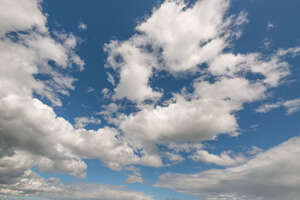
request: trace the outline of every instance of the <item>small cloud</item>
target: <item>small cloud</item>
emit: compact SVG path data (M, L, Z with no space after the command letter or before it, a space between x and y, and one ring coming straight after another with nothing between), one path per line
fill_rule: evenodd
M103 97L108 99L109 98L111 97L111 93L109 89L108 88L104 88L104 90L103 88L101 92L103 96Z
M79 22L78 27L78 28L80 31L84 31L87 30L87 25L85 23L81 22Z
M93 117L90 118L86 117L78 117L74 119L75 121L75 128L85 128L87 125L92 124L101 124L101 120L99 119L97 119Z
M274 29L275 25L273 23L269 22L268 21L267 28L269 30L270 30Z
M288 115L292 114L296 112L300 111L300 98L296 98L291 100L281 101L269 104L265 104L256 109L256 112L263 113L269 112L270 111L276 108L283 107L287 110L286 113Z
M259 126L259 124L253 124L249 127L252 129L257 129Z
M128 175L128 178L126 179L126 183L141 183L141 185L144 181L142 177L141 176L140 170L137 168L133 166L130 166L125 169L128 171L132 171L133 173Z
M256 146L252 146L252 148L251 149L247 151L247 154L252 156L262 152L264 151L260 148Z
M113 74L107 73L108 78L106 79L114 86L115 85L115 81L113 76L111 75Z
M283 105L287 110L287 115L293 114L294 113L300 111L300 98L296 99L295 99L284 102Z
M271 40L269 38L265 38L267 39L264 39L263 44L265 48L266 49L270 49L270 48L272 44Z
M256 109L256 112L261 113L265 113L277 108L281 107L282 103L283 102L276 102L274 103L261 105L260 107Z
M95 89L91 87L88 87L87 92L90 93L95 91Z

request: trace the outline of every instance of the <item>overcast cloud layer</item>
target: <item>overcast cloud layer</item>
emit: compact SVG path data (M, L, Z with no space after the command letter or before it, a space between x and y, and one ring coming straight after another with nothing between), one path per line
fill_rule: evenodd
M49 30L47 23L47 15L43 12L40 0L1 0L0 5L0 194L7 197L11 195L35 197L57 200L133 200L150 200L154 198L141 192L130 191L123 187L87 183L65 184L56 178L44 178L31 170L37 166L42 173L56 172L82 178L86 176L88 166L84 159L98 159L111 170L126 170L132 172L127 178L126 183L144 183L140 170L133 165L159 168L183 162L187 159L223 168L206 170L195 174L167 173L160 176L155 186L197 196L202 199L231 200L241 199L274 200L295 200L300 194L300 162L299 157L300 138L295 137L265 152L258 150L254 154L244 152L238 153L227 151L217 154L211 153L201 142L215 140L222 134L235 137L241 134L236 112L243 111L245 104L257 102L268 99L270 90L281 85L290 74L291 65L286 60L300 55L300 47L295 46L287 49L278 49L267 55L260 52L236 53L231 48L235 41L243 35L243 28L248 22L246 11L229 15L230 0L200 0L189 6L182 0L165 2L153 9L152 13L138 23L132 36L124 41L115 40L107 41L103 48L107 54L106 69L113 70L114 74L108 73L108 80L112 85L112 89L106 88L102 90L103 95L110 100L108 105L102 105L102 111L97 113L101 118L84 116L75 117L73 124L55 113L53 107L63 107L62 97L70 95L75 88L76 77L72 77L71 72L82 72L85 68L85 63L76 52L79 40L75 34ZM177 91L172 91L171 97L166 96L166 88L154 86L154 78L163 72L175 78L190 77L189 83ZM282 106L286 108L286 113L290 115L300 110L299 98L261 105L255 112L264 113ZM125 99L135 107L133 112L123 112L119 102ZM81 32L88 30L87 25L81 21L78 26ZM99 129L86 129L89 124L104 125ZM91 87L88 92L95 91Z

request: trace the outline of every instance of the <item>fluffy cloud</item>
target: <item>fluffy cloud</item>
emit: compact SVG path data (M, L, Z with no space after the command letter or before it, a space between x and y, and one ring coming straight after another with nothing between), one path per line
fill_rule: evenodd
M45 26L46 21L46 17L40 12L40 7L39 0L29 0L25 2L21 0L3 0L2 2L1 0L0 13L1 24L0 27L0 37L4 36L7 33L13 31L27 30L36 27L39 31L43 32L47 32L47 28Z
M182 1L166 1L158 8L154 9L152 15L136 27L137 33L128 40L123 42L115 41L106 44L105 49L108 54L107 65L120 72L120 80L118 85L115 89L115 98L127 98L133 101L140 102L146 99L156 99L162 96L158 92L153 90L150 85L149 80L153 73L153 69L163 70L167 70L173 73L185 71L191 69L195 70L196 66L200 65L214 58L228 45L227 40L233 35L230 31L235 27L246 21L244 13L234 20L230 18L224 19L225 14L229 6L229 1L213 0L211 1L205 0L203 1L197 1L194 6L189 7Z
M203 1L197 1L193 6L188 7L184 1L167 1L160 6L159 8L154 10L152 16L136 27L136 30L146 35L151 41L151 45L157 48L162 48L162 54L160 55L167 68L172 71L184 71L202 64L218 55L226 45L225 38L222 37L226 28L231 22L223 18L229 6L229 1L212 0L210 1L205 0Z
M149 79L152 74L152 67L156 65L154 56L145 52L140 50L137 46L142 45L146 42L143 41L144 38L139 38L138 36L132 38L129 40L122 43L116 42L118 41L113 41L105 46L105 50L109 55L107 60L110 65L115 69L120 69L120 80L118 85L115 89L115 93L114 97L118 99L126 97L127 98L134 101L140 102L148 98L157 98L161 95L152 89L149 85ZM113 79L109 76L112 84L114 84Z
M200 140L207 140L212 139L220 133L234 133L238 126L234 116L231 113L233 109L229 102L210 99L199 99L188 101L179 95L175 103L171 103L166 107L158 106L154 109L145 109L135 114L129 116L121 122L120 127L126 134L128 138L132 138L133 142L141 140L158 142L166 140L171 141L188 141L193 139Z
M243 104L263 99L267 90L278 85L283 78L289 74L288 65L285 61L281 61L281 57L291 53L294 53L295 49L283 53L279 51L267 59L260 60L258 56L249 55L249 57L245 55L246 61L233 61L238 57L231 55L233 60L228 59L227 63L233 70L226 70L226 66L221 72L224 62L221 65L216 63L223 55L219 57L208 66L208 70L217 76L211 75L216 81L210 81L202 78L194 80L193 86L194 90L192 93L175 94L172 100L163 106L147 107L138 112L124 117L120 122L120 127L128 138L132 138L135 142L142 141L158 143L177 141L181 142L210 140L216 138L219 134L224 133L232 135L236 135L238 131L238 125L234 113L242 109ZM246 79L247 70L250 73L261 73L265 78L254 80ZM219 66L218 71L213 70L216 65Z
M1 31L0 50L0 148L0 161L1 189L3 194L5 184L12 184L21 180L25 172L34 166L38 166L42 172L56 172L67 173L79 177L85 177L87 165L81 159L92 158L100 159L112 169L119 170L124 166L130 164L141 164L153 166L160 166L162 161L157 157L144 155L137 156L126 140L115 129L106 127L95 131L88 131L84 129L77 129L65 119L57 116L52 107L42 102L37 96L45 97L54 105L61 106L60 95L68 95L70 90L74 89L73 83L75 78L64 75L70 70L74 70L73 65L77 65L82 71L84 62L74 53L77 44L76 37L71 34L62 34L58 33L50 34L46 25L46 18L41 10L40 1L22 1L14 0L1 2L0 9L6 9L0 15L0 27ZM91 120L78 119L79 126L83 126ZM55 64L56 68L51 67L50 61ZM93 119L93 123L100 122Z
M300 164L299 156L300 150L300 137L295 137L265 152L257 154L254 158L239 166L225 169L213 169L201 172L197 174L176 174L168 173L160 176L156 186L168 188L184 193L196 195L205 199L214 199L219 200L224 199L228 199L232 200L239 199L279 200L283 199L292 200L296 199L300 194L300 178L299 170Z
M241 35L240 25L248 21L244 12L236 16L225 17L229 7L229 1L212 0L214 1L202 0L189 6L183 1L166 1L151 13L153 14L136 26L137 33L125 41L112 41L104 46L108 56L108 65L120 73L120 80L114 91L114 98L127 98L138 104L138 112L120 116L118 122L114 121L131 142L145 151L155 152L154 143L181 142L211 140L223 133L231 135L237 135L239 130L235 113L243 108L243 104L260 100L266 97L265 93L271 88L275 87L290 73L288 63L284 61L287 56L293 57L299 54L299 48L281 49L271 55L266 55L256 52L246 54L232 53L228 50L222 51L230 46L234 38ZM160 104L152 106L145 106L142 102L146 99L152 99L156 100L162 95L153 90L149 81L155 72L153 68L157 71L166 70L178 79L179 72L194 73L198 71L202 74L192 82L193 92L180 92L174 93L172 98ZM206 67L200 69L204 63ZM160 87L159 92L164 90Z
M75 79L71 77L66 76L55 70L49 65L49 61L53 61L62 70L67 70L72 64L72 57L75 57L74 49L76 45L76 40L74 36L70 35L57 34L57 38L51 37L46 26L46 17L41 13L40 1L24 1L2 1L0 6L8 12L1 12L1 30L0 53L1 66L0 71L0 108L1 112L0 117L0 130L1 148L5 151L0 155L1 162L7 163L0 168L8 175L2 177L8 180L1 180L2 182L15 180L20 175L27 169L37 165L43 166L46 161L50 165L40 168L49 171L59 171L69 173L76 176L82 177L85 173L86 165L80 159L80 158L72 153L60 143L55 141L56 134L62 124L67 125L63 128L72 126L62 119L57 117L49 106L45 105L39 100L33 97L33 93L46 97L55 105L62 105L58 95L67 95L69 90L74 88L72 84ZM47 77L45 80L35 78L37 74L42 74ZM11 31L15 33L10 35ZM19 164L13 164L19 161Z
M140 200L152 200L152 197L138 192L127 191L120 187L114 187L106 185L94 184L65 184L61 183L59 179L54 178L50 178L46 179L41 177L35 173L29 170L27 170L18 182L13 184L9 184L3 185L0 182L0 194L5 194L21 196L33 197L38 196L39 198L55 200L133 200L131 199Z
M65 193L43 179L32 174L28 169L38 165L42 172L57 172L66 173L79 177L84 177L87 166L81 159L99 159L111 169L119 170L128 165L137 164L158 167L163 165L160 155L165 155L172 161L182 161L182 156L169 152L163 154L156 148L156 144L163 144L171 148L173 143L175 153L181 149L188 152L192 148L198 149L193 159L221 165L231 165L236 163L239 158L213 155L201 150L199 142L214 139L223 133L233 136L238 134L239 128L235 113L243 108L244 104L263 99L269 89L277 86L289 73L289 65L284 61L287 56L296 56L300 52L299 48L279 50L269 57L256 52L245 54L236 54L224 49L230 47L234 38L240 36L240 25L247 21L245 13L225 18L229 7L229 0L203 0L189 6L182 0L176 1L167 1L153 11L152 15L136 26L137 33L125 41L112 41L104 46L108 54L107 65L119 73L119 77L107 76L115 88L112 95L113 100L126 98L137 104L137 112L126 114L120 114L118 119L111 116L121 112L117 104L113 103L103 107L104 118L113 123L117 128L106 127L96 130L87 130L83 128L88 122L99 123L96 119L78 118L76 127L66 120L56 115L52 107L42 102L38 97L46 98L55 106L62 106L61 95L67 95L74 87L75 78L65 75L75 64L82 71L84 63L75 52L77 41L73 34L49 33L46 16L42 13L39 0L3 0L0 7L0 103L0 194L42 194L46 197L60 199L95 199L101 190L103 199L110 199L112 191L101 188L84 193L83 188L94 188L99 186L61 186ZM192 91L183 90L173 94L171 98L165 101L160 99L163 95L164 88L152 88L152 78L154 73L165 71L178 78L181 73L192 74L196 73L202 74L191 82ZM212 180L229 175L241 167L206 172L198 176L207 176ZM139 194L117 190L124 196L119 199L150 199ZM129 177L128 182L142 182L139 172L135 172ZM285 104L293 111L297 110L298 101ZM106 98L112 96L108 89L103 89ZM199 144L194 146L184 147L191 141ZM153 100L154 104L144 105L147 99ZM247 165L255 161L249 161L243 168L255 168ZM202 191L197 188L193 192L183 190L190 193ZM254 188L255 183L245 182ZM263 169L258 167L258 174L262 173ZM225 196L232 192L227 188ZM258 75L251 79L247 75ZM163 179L168 176L163 176L160 181L161 187ZM164 102L155 104L159 99ZM254 160L260 160L258 155Z

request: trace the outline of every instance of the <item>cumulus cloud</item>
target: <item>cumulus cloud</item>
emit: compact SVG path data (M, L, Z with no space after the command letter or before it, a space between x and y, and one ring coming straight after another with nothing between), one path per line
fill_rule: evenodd
M239 126L236 119L235 113L243 109L244 104L264 99L268 90L277 86L289 75L289 64L284 60L288 57L294 57L300 53L300 48L280 49L269 55L264 55L258 52L244 54L231 52L227 49L225 53L224 48L230 48L235 38L241 36L241 25L247 22L247 15L244 11L237 15L227 16L229 1L212 0L198 1L191 5L187 5L184 1L166 1L153 10L152 14L137 25L135 34L126 41L112 41L104 46L108 55L107 62L110 67L120 74L120 80L114 89L114 99L126 98L138 104L138 111L129 114L123 115L115 122L130 142L147 153L156 154L155 143L166 144L173 142L182 143L193 141L199 142L214 139L221 134L235 136L239 134ZM153 89L149 81L157 71L166 71L179 79L179 74L189 73L191 74L200 73L199 77L192 80L193 92L174 92L171 98L160 104L148 105L143 104L143 100L150 99L157 100L162 94L163 88Z
M25 2L25 1L14 0L1 2L1 9L5 9L8 12L1 12L0 18L1 24L0 57L0 63L2 67L0 69L0 126L1 149L6 150L1 155L1 162L7 162L1 168L7 175L2 177L6 179L1 181L13 181L27 169L39 164L40 166L46 161L52 165L47 166L47 170L52 171L59 171L72 174L76 176L83 177L85 173L86 165L81 161L79 157L73 154L59 143L56 142L56 134L61 125L64 124L64 120L56 116L51 108L33 96L37 94L43 97L47 97L53 105L61 105L59 95L68 95L70 90L74 89L73 83L75 79L59 72L68 69L72 64L72 58L76 44L76 39L72 35L56 34L57 38L51 37L46 26L46 17L42 14L39 1L30 0ZM49 61L53 61L61 69L57 72L49 65ZM45 80L34 77L41 74L46 76ZM15 169L10 163L20 162ZM66 122L66 127L71 126ZM10 35L11 31L16 34Z
M230 26L239 25L244 21L245 16L241 14L236 20L224 19L225 14L229 6L229 1L223 1L217 0L209 1L197 1L194 6L189 7L182 1L167 1L153 11L152 15L136 27L137 33L128 40L121 42L115 40L105 45L105 50L108 54L107 62L109 66L118 71L120 75L120 81L118 85L115 89L115 98L127 98L133 101L141 102L146 99L156 99L161 96L159 92L152 89L149 82L150 77L153 75L153 69L166 70L173 72L182 72L193 68L212 59L220 53L227 45L227 39L231 35L228 30ZM164 17L168 14L168 18Z
M137 25L135 34L126 41L110 41L104 48L108 55L107 66L115 70L114 77L108 73L108 79L114 87L112 93L107 89L103 89L102 94L107 98L114 100L126 98L137 106L135 112L123 114L114 117L120 110L117 104L112 102L100 113L117 128L107 127L96 130L87 130L83 128L89 123L101 123L96 118L77 118L75 127L65 119L56 115L52 106L62 106L60 97L75 89L74 82L76 78L66 75L76 64L80 71L84 69L84 62L76 53L77 39L73 34L50 33L47 27L47 17L42 12L39 0L3 0L0 7L0 93L0 193L23 195L30 192L54 199L95 199L101 190L103 199L111 198L103 187L85 193L82 188L94 188L99 186L61 186L65 193L43 179L34 175L28 169L38 165L42 172L58 172L65 173L84 178L87 166L82 159L99 159L111 169L119 170L128 165L138 164L156 167L163 166L161 155L156 145L161 144L174 148L174 152L165 153L170 160L177 161L183 160L176 151L189 151L196 148L200 153L196 160L223 165L234 164L239 158L213 155L199 150L202 141L215 139L221 134L237 136L239 129L235 113L243 109L244 104L263 99L268 90L279 85L290 73L288 64L284 59L289 56L297 56L300 52L300 48L281 49L267 56L257 52L242 54L230 52L230 48L235 38L241 36L241 25L247 21L245 13L228 16L229 0L203 0L189 6L183 0L175 1L166 1L156 8L150 16ZM153 74L164 71L178 79L180 74L201 74L191 82L192 92L175 91L170 99L162 100L164 89L151 87ZM242 166L225 170L206 172L209 178L225 178L233 173L234 169L251 168L253 160ZM118 190L124 196L119 199L150 199L140 195ZM298 101L285 103L291 114L298 109ZM130 182L142 182L141 176L137 171L126 180ZM49 191L42 190L39 186L52 189L51 197ZM195 142L194 147L184 147L191 141ZM250 80L247 75L260 75ZM152 100L152 104L146 105L145 100ZM258 161L266 153L253 159ZM264 170L260 167L257 173L261 174ZM278 162L273 156L270 162ZM255 184L245 182L254 188ZM224 193L231 193L227 187ZM162 182L164 175L159 182L163 186ZM43 103L42 99L51 103ZM248 177L251 182L252 173ZM250 189L248 195L253 195Z
M153 91L149 85L149 79L152 74L152 66L156 65L153 55L147 53L140 50L136 45L144 45L138 43L143 43L145 42L139 39L138 36L132 38L128 41L122 43L115 41L113 41L105 46L105 51L109 53L108 62L114 69L120 69L120 78L118 86L115 89L115 93L114 97L118 99L126 97L131 100L140 102L148 98L156 98L160 96L159 92ZM112 84L114 84L114 79L109 76L109 79Z
M223 169L213 169L201 172L197 174L180 174L168 173L160 176L156 186L168 188L184 193L196 195L205 199L217 199L215 200L228 199L232 200L239 199L243 199L248 200L252 199L273 200L279 200L283 199L292 200L299 198L300 184L299 173L300 162L298 154L300 153L300 137L295 137L265 152L257 154L254 158L239 166Z
M25 2L18 0L3 0L2 2L1 0L0 13L1 24L0 27L0 36L2 37L7 33L13 31L27 30L31 29L35 27L36 28L40 31L43 32L47 32L47 28L45 26L46 21L46 17L40 12L40 7L39 0L29 0ZM6 8L11 8L9 9Z
M65 75L67 70L73 70L73 65L78 65L81 70L84 63L75 52L77 44L76 37L71 34L50 33L46 25L46 17L41 11L40 1L31 0L25 1L13 0L11 1L2 1L0 9L4 9L8 12L1 12L0 19L1 38L0 43L0 143L0 159L1 191L5 194L5 184L12 184L21 181L22 177L26 171L34 166L38 166L42 172L57 172L64 173L83 178L86 174L87 166L82 159L87 158L104 160L102 162L112 169L118 170L129 164L141 164L153 166L161 166L160 158L145 155L137 156L132 148L116 129L106 127L95 131L89 131L83 128L79 129L74 128L71 123L56 114L51 106L44 103L36 97L44 97L51 102L51 105L62 105L60 95L68 95L70 90L74 89L73 83L75 78ZM83 127L88 123L100 123L95 119L82 119L77 119L78 126ZM56 68L52 67L50 60L55 64Z

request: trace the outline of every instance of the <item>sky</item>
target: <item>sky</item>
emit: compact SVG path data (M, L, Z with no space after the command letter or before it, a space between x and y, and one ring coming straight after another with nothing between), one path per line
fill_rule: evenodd
M22 0L0 0L0 199L7 200L280 200L296 200L300 195L300 75L300 24L299 1L235 0L104 0L100 1Z

